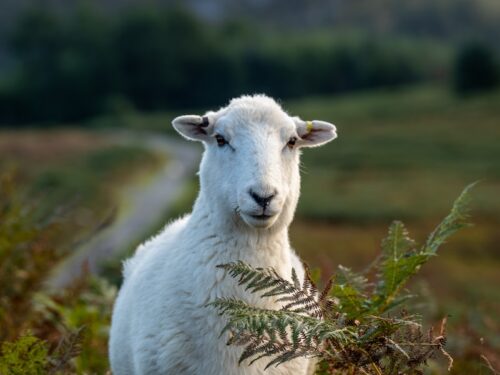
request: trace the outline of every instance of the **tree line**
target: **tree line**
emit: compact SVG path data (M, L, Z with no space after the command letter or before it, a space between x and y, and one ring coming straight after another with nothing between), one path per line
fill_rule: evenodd
M230 21L215 23L204 21L187 11L176 8L161 9L139 7L109 16L87 7L63 16L49 9L33 8L21 15L9 37L9 49L14 59L11 69L0 76L0 124L20 124L38 122L75 122L100 114L126 109L153 111L219 105L237 94L261 92L281 98L338 93L376 87L391 87L446 77L448 52L435 43L414 39L392 37L382 38L359 32L344 33L327 30L306 33L301 31L271 31L246 22Z

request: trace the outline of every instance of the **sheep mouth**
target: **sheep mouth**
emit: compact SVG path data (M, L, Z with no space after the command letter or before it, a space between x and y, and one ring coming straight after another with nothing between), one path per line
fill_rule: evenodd
M252 227L259 228L267 228L273 225L278 215L274 214L263 213L259 214L244 213L240 213L241 217L245 223Z
M270 215L263 214L259 215L249 215L253 218L257 220L267 220L273 217L275 215Z

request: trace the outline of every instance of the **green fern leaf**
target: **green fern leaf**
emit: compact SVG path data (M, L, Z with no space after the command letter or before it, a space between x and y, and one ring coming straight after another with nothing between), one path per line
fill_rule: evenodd
M424 247L423 252L430 254L435 254L440 246L453 234L457 231L469 225L467 221L469 209L470 193L471 189L478 183L474 182L466 187L455 201L450 212L431 234L428 239Z
M408 281L432 256L436 255L438 248L454 233L467 225L469 193L475 183L466 187L455 201L450 212L430 235L426 243L421 249L417 250L414 241L410 238L406 229L401 222L394 222L390 227L388 235L382 244L382 256L379 268L379 280L370 313L375 314L381 314L397 306L406 299L397 296Z
M349 318L356 318L367 312L369 307L365 303L367 298L366 291L368 287L368 283L366 277L355 273L349 268L339 265L338 268L338 272L334 281L335 281L331 289L330 295L335 297L339 305L342 312Z

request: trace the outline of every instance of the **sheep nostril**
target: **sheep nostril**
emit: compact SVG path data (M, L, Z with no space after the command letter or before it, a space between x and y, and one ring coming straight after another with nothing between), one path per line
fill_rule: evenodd
M249 193L256 203L264 209L268 207L272 199L274 198L275 194L269 195L271 196L263 197L261 196L252 191L249 192Z

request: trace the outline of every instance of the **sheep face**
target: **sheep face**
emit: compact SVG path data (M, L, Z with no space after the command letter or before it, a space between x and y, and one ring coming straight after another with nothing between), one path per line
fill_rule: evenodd
M300 190L299 157L301 148L318 146L328 142L336 137L336 128L331 124L320 121L306 121L287 115L274 100L265 96L245 96L231 101L230 105L216 112L208 112L205 117L188 115L176 118L173 122L174 127L188 139L202 141L206 147L200 169L202 193L210 204L214 212L237 223L254 228L280 227L289 224L293 217Z

